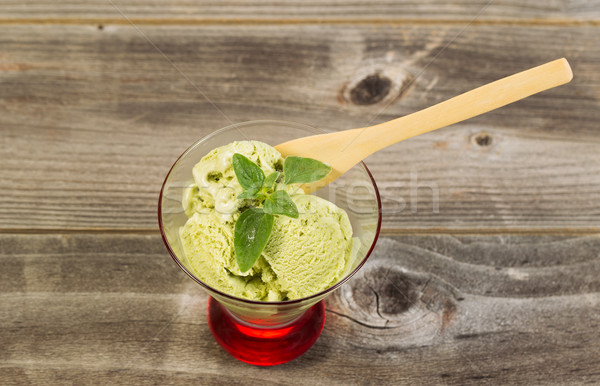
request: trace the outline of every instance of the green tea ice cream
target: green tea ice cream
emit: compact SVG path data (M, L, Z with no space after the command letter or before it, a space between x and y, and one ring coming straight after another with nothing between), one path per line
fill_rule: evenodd
M304 194L298 185L287 185L277 182L277 188L287 191L298 209L299 217L293 218L281 215L274 216L272 231L265 247L255 264L247 272L241 272L236 259L234 244L234 231L235 223L243 211L253 205L253 199L237 199L238 195L244 191L237 178L232 163L232 158L235 153L241 154L260 167L266 176L276 171L282 171L284 160L279 152L269 145L256 141L241 141L217 148L205 156L193 169L194 183L185 190L183 204L188 220L180 230L182 245L190 268L201 281L218 290L237 297L253 300L276 301L297 299L317 293L333 285L347 274L352 252L352 229L347 214L334 204L317 196Z

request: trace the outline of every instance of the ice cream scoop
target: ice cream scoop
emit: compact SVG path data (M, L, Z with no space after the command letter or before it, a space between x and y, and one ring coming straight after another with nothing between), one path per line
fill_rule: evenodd
M409 138L422 134L465 120L498 108L540 92L569 82L573 76L571 69L566 59L562 58L490 83L415 113L373 126L300 138L283 143L275 147L284 157L292 155L314 158L331 166L333 171L324 179L316 183L304 185L304 190L309 192L324 186L337 178L369 155L388 146Z
M315 294L332 286L346 276L353 263L354 244L352 227L347 213L331 202L319 197L306 194L294 184L277 183L277 189L287 191L300 213L299 218L275 215L272 232L265 247L258 259L248 271L242 271L238 265L234 248L234 234L235 224L242 212L252 204L252 200L239 198L242 188L233 168L232 156L237 153L246 157L257 165L266 175L282 168L284 160L277 150L263 142L255 141L238 141L214 149L202 158L193 168L194 182L184 190L182 203L184 211L189 218L179 231L183 251L194 274L206 284L230 295L249 300L276 301L300 299Z

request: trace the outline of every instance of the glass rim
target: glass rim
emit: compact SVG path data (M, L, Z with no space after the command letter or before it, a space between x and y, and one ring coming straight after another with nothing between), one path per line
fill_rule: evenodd
M306 124L296 122L277 120L251 120L228 125L209 134L196 141L190 146L178 157L169 170L164 180L159 194L158 207L158 220L160 233L164 243L169 253L176 264L192 279L210 292L214 292L218 295L234 301L240 301L248 304L281 306L296 304L315 299L334 291L351 278L367 261L374 249L380 233L382 221L382 205L379 191L373 175L363 161L359 163L365 170L374 188L377 204L377 208L378 216L374 239L365 256L355 268L341 280L332 286L312 295L305 297L296 299L281 301L265 301L245 299L231 295L216 289L209 285L203 282L186 268L176 255L167 239L163 226L162 207L163 192L166 184L172 172L182 158L184 157L198 145L203 142L208 140L224 131L232 129L238 126L253 124L276 124L301 126L326 133L326 131Z

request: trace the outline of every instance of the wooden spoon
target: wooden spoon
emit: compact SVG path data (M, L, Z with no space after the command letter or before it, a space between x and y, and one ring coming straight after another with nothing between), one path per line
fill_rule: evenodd
M313 158L328 164L332 167L332 172L324 179L316 183L304 186L305 191L310 192L330 183L372 153L403 140L453 124L498 108L540 92L569 82L573 77L571 69L566 59L562 58L504 78L480 87L415 113L373 126L305 137L283 143L274 147L284 156L294 155Z

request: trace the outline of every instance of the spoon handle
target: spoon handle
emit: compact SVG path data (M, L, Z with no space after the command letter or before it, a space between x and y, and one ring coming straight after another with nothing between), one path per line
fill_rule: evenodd
M573 76L571 69L566 59L562 58L507 77L480 87L423 110L374 126L300 138L277 145L276 149L284 156L295 155L314 158L331 165L332 171L325 179L304 186L305 191L313 191L333 181L363 159L375 152L396 143L473 117L506 105L534 94L569 82Z
M498 108L540 92L569 82L573 76L571 69L566 59L562 58L498 80L462 94L423 110L380 124L365 128L356 140L356 146L360 147L363 158L364 157L386 147L406 139L438 129L476 116Z

